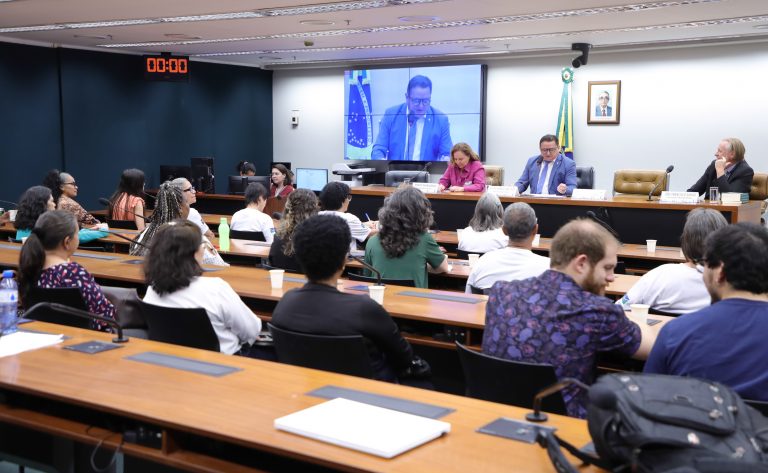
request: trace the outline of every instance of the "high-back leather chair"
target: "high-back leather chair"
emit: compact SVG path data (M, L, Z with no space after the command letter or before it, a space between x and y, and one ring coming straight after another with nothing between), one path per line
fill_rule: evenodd
M577 189L594 189L594 167L578 167L577 165L576 169Z
M504 167L495 165L484 165L485 173L486 185L500 186L504 185Z
M750 191L750 200L762 200L763 202L761 208L761 214L765 213L768 203L768 173L755 173L753 179Z
M395 187L399 185L407 179L411 182L429 182L429 175L428 171L420 170L394 170L386 172L385 177L385 186L390 187Z
M613 190L614 194L627 194L648 195L657 183L661 180L662 184L654 192L653 196L660 196L663 190L668 190L668 186L667 173L663 170L617 170L614 174Z

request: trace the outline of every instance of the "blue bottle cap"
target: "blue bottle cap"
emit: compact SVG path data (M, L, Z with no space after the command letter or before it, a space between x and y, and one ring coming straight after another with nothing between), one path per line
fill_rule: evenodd
M7 269L3 271L2 276L4 278L13 278L14 276L14 271L9 269Z

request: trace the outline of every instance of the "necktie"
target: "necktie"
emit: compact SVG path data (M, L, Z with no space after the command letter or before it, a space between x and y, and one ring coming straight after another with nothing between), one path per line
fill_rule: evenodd
M606 114L606 110L604 107L602 110L602 116L604 116L605 118Z
M539 177L536 192L540 194L544 192L546 184L545 183L549 162L544 161L540 169Z
M409 115L408 120L409 131L408 134L408 146L407 153L404 159L407 160L413 160L414 147L416 135L416 131L417 127L416 125L415 118L411 119L412 115Z

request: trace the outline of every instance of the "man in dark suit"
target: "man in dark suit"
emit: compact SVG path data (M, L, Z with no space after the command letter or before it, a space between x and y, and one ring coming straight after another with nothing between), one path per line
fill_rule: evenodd
M544 135L540 140L540 154L529 158L522 175L515 184L521 194L530 186L531 194L545 194L570 196L577 184L575 163L569 158L560 153L559 141L556 135Z
M708 190L712 187L717 187L721 193L728 192L750 193L754 172L745 160L745 146L739 138L724 138L719 144L715 155L716 159L712 161L698 181L688 189L688 192L695 192L708 195Z
M595 108L595 117L612 117L612 107L608 105L610 98L610 94L604 90L599 92L598 102Z

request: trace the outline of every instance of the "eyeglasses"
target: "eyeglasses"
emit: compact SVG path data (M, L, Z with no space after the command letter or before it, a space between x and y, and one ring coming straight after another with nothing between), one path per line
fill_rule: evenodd
M601 96L600 95L599 100L609 100L609 97L607 96Z
M64 183L61 185L72 185L74 187L78 187L75 181L71 181L73 182Z
M559 148L555 147L556 148L546 148L540 149L541 153L544 154L548 154L557 152Z
M183 192L190 192L194 193L195 192L195 188L193 187L189 187L191 188L184 189Z
M427 105L431 102L431 98L413 98L409 97L409 99L413 104L418 105Z

